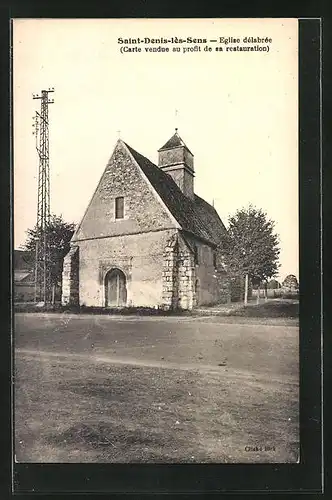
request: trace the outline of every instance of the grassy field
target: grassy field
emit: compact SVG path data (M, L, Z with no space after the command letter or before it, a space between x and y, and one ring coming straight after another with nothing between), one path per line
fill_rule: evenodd
M298 460L298 329L294 326L227 323L222 322L223 318L120 318L97 316L18 314L16 318L15 339L15 452L17 461L50 462L290 462Z
M266 302L263 298L257 305L257 299L252 297L248 300L248 305L244 307L243 302L235 302L224 304L200 306L191 311L185 310L180 310L176 311L151 308L128 307L122 308L111 308L76 306L63 306L58 303L54 304L40 305L33 302L15 303L15 312L20 313L38 313L73 314L86 314L103 315L136 316L152 317L150 316L185 317L192 317L209 315L228 316L236 316L272 319L275 318L294 319L298 319L299 315L299 301L295 299L269 298Z
M295 319L299 317L299 304L298 300L286 299L277 299L273 300L268 300L266 303L263 299L259 304L255 304L254 300L246 307L242 307L238 308L232 312L232 316L240 316L248 318L251 317L257 317L270 319L275 318L290 318Z

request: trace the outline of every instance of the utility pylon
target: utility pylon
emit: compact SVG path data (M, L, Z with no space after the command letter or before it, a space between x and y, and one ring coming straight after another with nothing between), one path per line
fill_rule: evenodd
M48 105L54 103L54 99L49 99L49 93L55 92L53 87L46 90L42 90L40 94L33 94L33 99L41 99L41 105L40 112L36 112L34 119L34 133L36 136L36 149L39 157L37 203L37 222L36 226L37 230L36 252L35 259L35 302L44 302L44 304L50 301L51 290L50 289L50 245L47 230L50 220L50 177L49 154L49 120Z

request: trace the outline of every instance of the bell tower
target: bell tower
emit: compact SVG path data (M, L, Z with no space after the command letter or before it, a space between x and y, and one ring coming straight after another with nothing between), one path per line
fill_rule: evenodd
M194 198L194 156L178 134L178 130L176 127L175 133L158 151L159 155L158 164L161 169L171 176L183 193L188 197L192 199Z

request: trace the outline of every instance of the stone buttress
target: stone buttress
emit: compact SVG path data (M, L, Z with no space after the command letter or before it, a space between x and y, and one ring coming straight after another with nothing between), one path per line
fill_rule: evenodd
M196 305L195 288L195 273L194 256L191 250L181 237L178 234L171 237L166 246L163 258L163 271L162 275L163 283L163 304L166 309L191 309Z
M62 305L79 305L79 246L72 246L70 250L64 259L63 267L62 280Z

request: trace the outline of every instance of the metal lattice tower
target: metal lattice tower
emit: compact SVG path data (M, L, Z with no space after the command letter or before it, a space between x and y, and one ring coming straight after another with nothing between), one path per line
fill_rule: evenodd
M50 221L50 176L49 153L49 120L48 105L54 102L54 100L49 99L49 93L54 92L54 87L47 90L42 90L40 95L33 93L33 99L41 99L41 104L40 113L36 111L34 119L34 133L36 136L36 149L39 157L38 180L37 207L37 222L36 226L38 233L37 238L35 262L35 302L44 302L45 304L50 301L50 247L46 229Z

